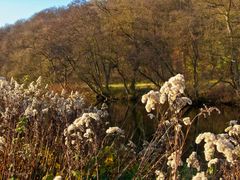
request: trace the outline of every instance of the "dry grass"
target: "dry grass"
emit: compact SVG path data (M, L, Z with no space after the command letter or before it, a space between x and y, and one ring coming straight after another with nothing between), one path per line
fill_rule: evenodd
M158 122L158 126L152 138L149 142L145 141L139 148L131 141L131 137L126 137L124 131L116 127L111 127L108 121L109 114L105 104L101 107L95 107L89 108L85 106L82 97L79 93L73 93L69 94L64 91L60 92L60 88L56 85L52 86L50 90L42 85L40 79L32 83L27 87L22 86L13 80L11 82L1 81L0 86L0 169L1 174L0 179L52 179L59 174L65 179L115 179L119 178L128 179L153 179L162 176L174 179L185 178L187 174L181 173L182 165L186 164L182 158L187 137L193 123L198 118L210 115L217 108L203 108L197 116L192 119L182 117L181 110L186 104L192 101L183 95L184 85L184 80L182 76L178 75L162 86L161 91L150 91L148 94L144 95L142 100L146 103L146 111L154 113L150 115ZM217 156L222 164L216 171L205 167L203 160L201 170L205 172L204 176L214 178L219 177L232 178L239 177L239 163L232 163L226 160L224 153L217 152ZM231 147L234 151L239 152L236 147L239 147L239 135L236 134L230 138L235 139L235 143ZM196 172L189 167L185 167L191 178ZM226 142L230 139L225 132ZM239 157L234 155L234 160L239 160ZM52 92L52 89L58 91L58 93ZM142 84L143 88L147 84Z

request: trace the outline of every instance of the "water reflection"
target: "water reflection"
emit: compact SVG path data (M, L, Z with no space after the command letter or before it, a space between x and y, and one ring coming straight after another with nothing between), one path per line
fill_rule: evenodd
M145 109L143 104L139 101L135 102L115 102L110 105L111 125L118 126L125 130L126 135L129 137L138 145L142 144L142 140L150 140L155 128L156 128L158 120L154 119L150 119ZM228 121L235 119L239 119L239 111L240 109L224 105L219 105L215 106L221 111L221 115L216 112L213 112L210 117L205 118L203 117L196 121L192 127L188 140L189 144L194 146L194 140L197 135L202 132L210 132L219 133L224 132L224 130L228 125ZM199 108L193 107L189 107L187 111L183 115L193 117L199 113Z
M125 132L127 136L131 139L137 144L141 144L142 140L149 140L154 131L156 125L156 121L154 119L150 119L148 116L147 112L145 110L144 106L141 102L137 101L138 102L116 102L110 105L111 123L114 125L121 127Z

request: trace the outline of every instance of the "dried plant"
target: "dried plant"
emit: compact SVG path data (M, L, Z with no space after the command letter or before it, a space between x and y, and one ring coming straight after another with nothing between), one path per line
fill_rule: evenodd
M150 114L149 117L157 117L159 121L158 123L158 127L151 141L144 148L140 155L140 161L137 174L136 176L146 178L146 179L154 177L154 171L157 179L164 179L164 177L175 179L182 178L180 172L180 168L183 164L182 157L187 138L193 122L201 117L205 118L210 115L214 111L221 112L215 107L210 107L204 106L194 118L186 117L182 117L181 111L187 104L191 104L191 100L187 97L184 96L185 84L184 77L179 74L166 81L159 91L151 91L142 97L142 102L146 104L146 111L150 113L151 111L156 110L156 115ZM201 133L196 139L196 143L199 144L203 139L205 142L204 149L205 159L207 162L207 166L204 166L204 163L197 158L198 156L196 152L194 152L186 159L187 167L196 169L198 171L196 175L192 175L192 179L207 179L207 177L217 178L229 176L227 172L231 172L229 167L233 167L232 172L234 172L230 179L238 177L236 173L239 168L240 149L239 144L240 127L237 123L237 121L230 121L230 127L225 129L226 133L216 135L209 132ZM217 167L217 164L221 164L221 172L217 171L213 171L213 167ZM182 130L182 126L185 126L184 131Z
M239 177L240 137L240 126L238 121L231 121L229 127L225 128L225 133L217 134L206 132L199 135L196 139L196 143L199 144L204 141L204 159L194 150L186 160L182 158L189 132L195 120L209 115L214 111L220 112L217 108L204 106L194 118L183 117L182 112L184 107L193 102L184 94L185 82L183 75L179 74L166 81L159 91L152 91L142 96L142 102L146 104L146 110L151 118L157 119L158 125L154 134L149 142L145 140L141 147L137 147L125 134L124 130L116 126L110 126L108 108L105 103L100 107L85 108L83 97L77 92L68 94L64 90L59 94L50 91L47 86L43 86L41 78L27 86L23 84L19 84L14 80L8 81L4 79L0 80L0 170L1 174L0 179L14 178L25 179L99 179L116 179L120 178L129 179L179 179L184 178L180 170L185 163L191 173L192 179L222 178L231 179Z
M56 176L55 179L62 177L67 178L71 178L75 177L80 178L86 177L91 178L105 176L107 172L111 172L109 176L110 178L120 177L125 170L131 165L131 159L135 158L135 144L125 138L124 131L117 127L109 127L107 107L104 103L100 109L96 108L85 108L83 99L78 92L72 92L68 95L64 89L60 95L51 91L47 87L42 85L41 76L36 82L32 82L27 86L23 84L19 84L13 79L9 82L5 80L0 80L0 121L0 170L2 179L14 177L22 179L36 179L47 178Z
M198 162L197 170L200 171L200 167L202 170L201 176L205 176L207 179L207 176L212 178L235 179L239 177L239 171L240 153L240 125L237 124L237 121L230 121L229 126L225 129L225 133L217 134L206 132L199 134L195 141L198 145L204 140L204 156L207 164L206 165L202 162L201 168ZM189 161L190 156L187 160L189 165L193 168L197 168L194 164L195 160ZM195 177L197 177L201 174L197 173ZM196 160L196 154L195 157Z
M38 178L50 171L55 171L55 165L60 163L59 154L63 154L63 129L77 117L82 113L84 103L83 99L78 92L67 95L65 94L64 89L60 95L49 90L47 86L43 86L41 76L36 82L32 82L27 86L23 84L19 84L13 79L9 82L5 80L0 80L0 132L1 140L0 171L3 179L13 177L17 177L22 179L31 178Z

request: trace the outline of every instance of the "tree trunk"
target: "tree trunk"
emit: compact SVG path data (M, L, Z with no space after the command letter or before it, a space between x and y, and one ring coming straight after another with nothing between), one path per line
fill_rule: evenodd
M193 70L193 76L194 80L193 84L194 90L194 94L195 98L198 98L199 96L199 84L198 73L198 69L199 53L198 44L197 40L193 40L192 43L193 54L194 53L192 60Z

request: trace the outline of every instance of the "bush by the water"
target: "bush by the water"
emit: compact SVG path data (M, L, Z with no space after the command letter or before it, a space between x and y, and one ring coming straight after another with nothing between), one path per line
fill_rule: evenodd
M142 102L146 104L146 110L151 118L155 118L159 123L150 141L144 140L142 146L137 147L129 136L128 138L122 129L116 126L110 126L108 108L105 103L100 107L85 107L84 100L78 92L67 93L63 90L61 94L52 92L42 83L41 78L27 86L23 84L19 84L14 80L8 81L0 78L0 170L1 174L0 179L14 178L19 179L69 179L73 178L80 179L116 179L120 178L129 179L181 179L185 178L200 179L215 178L232 179L240 177L240 126L238 121L231 121L223 134L215 134L208 132L200 134L196 139L197 144L204 142L203 152L192 152L186 160L183 159L188 135L194 121L210 115L212 111L220 111L216 108L204 106L194 118L181 116L184 107L192 104L191 100L184 95L185 81L183 76L179 74L166 81L159 91L152 91L142 96Z

